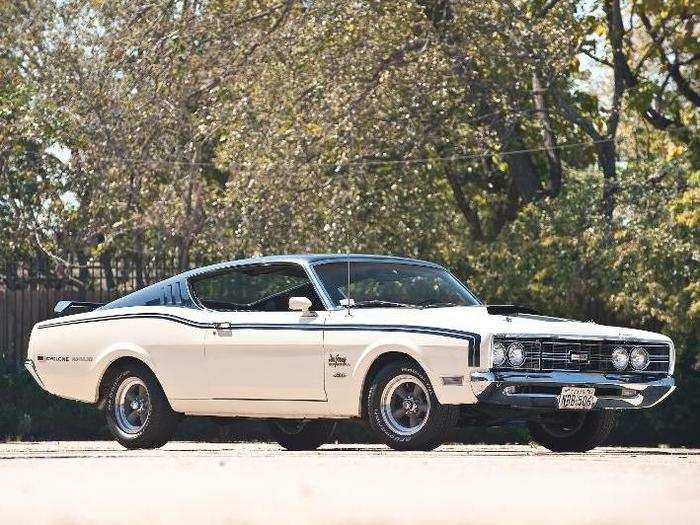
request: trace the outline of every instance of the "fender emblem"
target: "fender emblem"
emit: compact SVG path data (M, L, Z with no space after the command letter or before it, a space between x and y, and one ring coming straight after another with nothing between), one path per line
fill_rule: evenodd
M330 353L328 361L328 365L332 367L340 367L351 366L347 361L347 357L339 354L334 355Z

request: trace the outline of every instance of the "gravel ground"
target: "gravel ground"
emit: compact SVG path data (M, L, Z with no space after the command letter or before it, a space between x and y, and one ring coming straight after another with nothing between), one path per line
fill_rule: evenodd
M315 452L287 452L270 443L219 444L174 442L159 450L130 452L111 442L0 443L0 524L206 524L213 523L292 524L468 523L473 524L585 524L700 523L700 450L621 448L602 448L586 454L553 454L543 449L524 446L444 446L430 453L398 453L377 445L328 445Z

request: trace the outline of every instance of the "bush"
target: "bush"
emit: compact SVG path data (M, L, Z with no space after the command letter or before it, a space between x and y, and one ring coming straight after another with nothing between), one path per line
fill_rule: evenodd
M0 370L5 370L0 376L0 440L62 440L107 439L108 434L104 421L94 406L62 399L47 393L39 387L29 373L14 371L0 365Z

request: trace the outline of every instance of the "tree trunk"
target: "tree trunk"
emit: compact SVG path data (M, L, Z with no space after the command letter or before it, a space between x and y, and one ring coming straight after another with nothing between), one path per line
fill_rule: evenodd
M501 157L507 164L519 196L524 203L528 203L533 201L537 195L540 189L539 179L537 169L532 157L531 153L528 149L522 137L519 124L515 123L508 127L505 127L498 123L495 128L501 147L501 151L508 152L513 152Z
M518 204L519 195L513 181L509 181L510 183L507 188L506 201L495 205L492 210L493 215L492 230L490 237L495 238L498 236L506 224L515 220L519 209Z
M114 290L115 286L114 274L112 268L111 262L112 254L111 250L107 250L100 255L99 260L103 270L108 291Z
M617 189L616 158L616 151L615 144L613 140L598 142L596 146L599 167L603 173L604 178L603 183L603 199L602 206L604 215L609 219L612 218L615 205L615 196Z
M484 236L479 217L476 210L472 206L465 196L459 177L449 166L445 166L445 174L452 190L454 199L457 207L464 217L467 223L472 240L479 241L484 241Z
M546 89L538 73L534 72L532 80L533 95L536 114L541 124L543 140L547 160L549 179L549 185L548 192L552 195L557 195L561 189L562 181L562 168L561 161L557 147L556 137L554 133L550 117L545 94Z
M143 288L145 286L144 275L144 233L141 229L134 232L133 245L133 257L135 276L135 284L137 289Z
M190 266L190 257L191 239L185 237L181 237L178 243L178 267L179 271L186 271Z
M76 256L79 266L79 280L81 284L80 288L81 288L80 292L82 293L84 298L85 291L89 285L90 281L90 275L87 267L88 261L88 257L82 250L78 249L76 252Z
M495 131L498 137L502 151L520 151L520 153L511 153L502 157L507 164L521 200L526 203L534 200L540 189L539 177L531 153L527 149L517 122L509 125L503 125L503 119L498 118L488 126ZM454 70L462 81L467 91L471 93L472 99L480 110L492 112L493 108L489 101L489 94L476 89L471 80L473 73L473 64L469 63L461 51L450 49L458 40L445 25L454 18L450 0L424 1L417 1L424 9L440 40L444 44L443 49L452 61Z

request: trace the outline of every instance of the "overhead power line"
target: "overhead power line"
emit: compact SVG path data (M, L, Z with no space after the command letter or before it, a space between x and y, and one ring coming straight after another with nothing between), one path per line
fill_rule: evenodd
M358 161L347 161L344 165L380 165L403 164L424 164L436 162L447 162L469 160L494 156L502 157L526 153L546 151L548 148L544 147L513 150L509 150L500 152L483 150L477 153L460 155L453 155L441 157L433 157L402 159L369 159ZM553 149L568 149L576 147L586 147L593 146L597 144L611 141L614 139L599 139L601 140L558 145Z
M504 157L527 153L532 153L546 151L547 147L539 147L504 151L482 150L463 154L444 156L392 159L364 159L344 161L319 163L314 165L320 167L334 167L339 170L344 167L353 166L405 165L456 162L491 157ZM89 157L94 161L113 161L131 164L149 164L198 167L209 166L218 168L225 167L231 168L239 165L233 162L225 165L209 162L180 161L151 158L107 157ZM591 147L601 143L614 141L608 138L599 140L557 145L554 149L561 150ZM47 153L25 152L20 155L25 155L37 157L51 155Z

